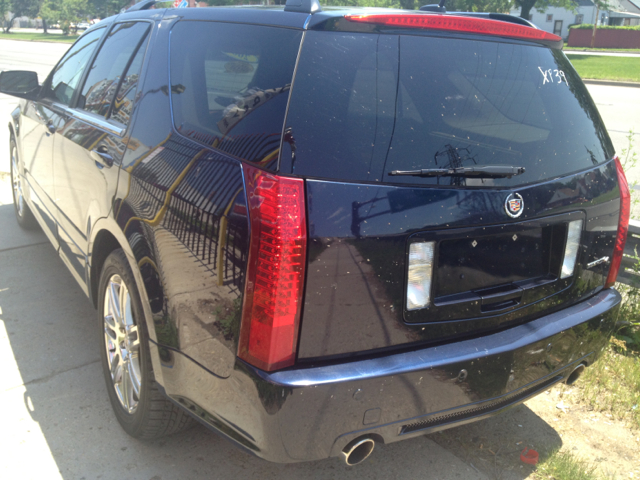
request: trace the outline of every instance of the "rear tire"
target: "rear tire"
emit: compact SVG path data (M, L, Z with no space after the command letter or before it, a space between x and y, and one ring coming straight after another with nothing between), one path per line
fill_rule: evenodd
M106 259L100 275L98 308L99 320L100 355L108 393L115 415L124 430L133 437L143 439L151 439L178 432L192 425L193 421L189 414L169 401L160 391L154 377L149 350L149 342L143 315L143 309L127 259L123 251L119 249L111 253Z
M20 227L26 230L33 230L38 226L37 222L31 211L25 201L23 190L23 181L19 166L20 164L18 154L16 141L13 135L10 136L10 169L14 209L16 219Z

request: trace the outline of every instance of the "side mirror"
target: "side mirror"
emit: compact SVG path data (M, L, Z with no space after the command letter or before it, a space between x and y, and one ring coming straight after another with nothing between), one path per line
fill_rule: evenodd
M38 77L36 72L26 71L5 71L0 73L0 93L31 100L35 100L39 91Z

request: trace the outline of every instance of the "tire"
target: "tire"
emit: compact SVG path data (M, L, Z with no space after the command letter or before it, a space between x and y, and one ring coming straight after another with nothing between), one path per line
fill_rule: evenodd
M193 421L189 414L169 401L159 390L154 378L149 349L149 342L143 315L143 310L128 261L123 251L119 249L112 252L106 259L100 275L98 308L99 316L98 326L100 342L100 355L109 398L116 417L124 430L133 437L143 439L152 439L175 433L192 425Z
M14 209L16 219L20 227L26 230L32 230L38 227L37 221L25 201L22 187L23 183L20 173L19 160L16 141L13 135L10 136L10 169Z

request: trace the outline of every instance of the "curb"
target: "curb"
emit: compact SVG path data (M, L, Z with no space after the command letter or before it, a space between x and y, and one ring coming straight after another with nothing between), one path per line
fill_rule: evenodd
M587 79L582 79L584 83L588 84L601 85L612 86L627 87L631 87L640 88L640 83L636 82L631 82L615 81L609 80Z

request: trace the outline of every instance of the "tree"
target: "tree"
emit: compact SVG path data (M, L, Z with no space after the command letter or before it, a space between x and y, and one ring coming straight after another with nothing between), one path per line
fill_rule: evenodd
M77 23L88 15L88 0L44 0L40 9L40 15L43 20L43 24L46 22L55 23L59 23L60 27L65 35L69 33L72 24Z
M90 13L93 17L97 17L103 19L115 14L119 13L122 8L127 7L131 4L131 0L88 0Z
M39 15L42 19L43 23L43 29L44 33L47 33L47 26L55 23L59 23L60 19L60 0L44 0L39 11Z
M14 20L19 17L26 16L31 18L35 18L38 14L42 0L11 0L10 5L10 9L12 13L11 17L4 30L8 34L12 26Z
M0 0L0 27L3 28L6 20L6 16L7 14L10 10L10 0Z
M538 12L544 13L549 7L561 7L575 12L578 5L576 1L572 0L515 0L515 6L521 8L520 17L527 20L531 17L531 9L535 8Z

